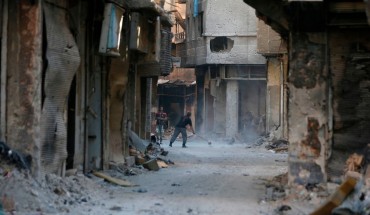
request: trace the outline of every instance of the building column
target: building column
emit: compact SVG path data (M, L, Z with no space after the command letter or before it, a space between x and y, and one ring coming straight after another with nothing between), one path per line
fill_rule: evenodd
M239 97L239 91L238 82L236 81L227 81L226 92L226 137L235 137L238 131L238 117Z
M326 167L329 136L328 127L328 73L326 63L326 41L324 33L291 33L290 38L290 49L289 60L290 64L288 82L289 93L288 110L288 122L289 128L288 135L290 144L289 149L289 184L308 184L325 183L327 179L326 171Z
M205 92L204 86L205 72L204 72L198 68L195 69L196 77L196 84L197 82L196 89L196 112L195 117L196 123L196 132L204 132L205 130L205 111L206 113L205 106L205 101L204 90Z
M12 148L28 154L32 155L32 172L34 176L38 177L40 172L40 130L41 110L42 96L41 92L42 72L42 11L40 1L32 5L29 1L8 1L10 14L9 12L8 35L7 50L8 54L7 65L7 77L6 86L1 86L3 91L6 87L6 91L2 94L8 98L5 106L6 112L6 121L5 130L2 131L3 136Z

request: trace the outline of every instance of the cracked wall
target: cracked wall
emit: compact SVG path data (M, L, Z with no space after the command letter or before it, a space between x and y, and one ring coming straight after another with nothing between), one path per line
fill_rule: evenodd
M299 33L291 33L291 49L289 58L290 62L289 77L288 76L289 98L288 106L289 140L290 144L289 153L289 182L298 184L319 183L326 182L326 155L328 140L327 136L328 114L328 108L327 104L328 96L328 83L325 56L326 45L325 44L325 35L320 33L307 34Z

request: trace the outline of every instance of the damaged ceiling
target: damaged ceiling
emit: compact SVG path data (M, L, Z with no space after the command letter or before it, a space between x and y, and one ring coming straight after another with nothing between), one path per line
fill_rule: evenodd
M327 26L338 27L345 27L350 28L367 26L370 22L369 14L370 6L369 1L355 0L357 1L344 1L340 0L332 1L290 1L288 2L284 0L277 1L273 0L262 1L254 0L244 0L245 3L256 9L256 15L267 24L271 26L274 30L278 32L286 39L290 30L298 30L310 32L314 32L323 31ZM323 20L327 20L324 23Z

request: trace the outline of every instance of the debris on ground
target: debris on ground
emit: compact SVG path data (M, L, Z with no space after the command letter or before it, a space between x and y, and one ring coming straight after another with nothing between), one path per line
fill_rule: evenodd
M8 176L0 176L0 205L2 205L4 211L13 214L29 214L30 211L37 211L41 214L48 214L67 213L70 211L71 207L82 204L90 204L89 202L93 196L99 194L92 192L100 188L99 184L80 173L72 176L63 178L52 174L46 174L38 180L35 180L28 171L20 170L16 168L10 170L11 174Z
M288 173L285 173L274 177L271 179L266 179L264 185L265 183L266 191L264 198L263 196L263 201L267 202L270 201L276 201L276 200L284 198L286 196L285 189L288 183Z
M370 190L367 182L370 178L369 166L365 167L363 166L368 163L363 160L365 160L363 155L354 153L347 158L344 168L344 173L342 177L344 182L341 184L331 196L327 198L323 204L313 212L312 211L311 215L317 215L332 214L336 215L351 214L367 215L370 211Z
M142 147L142 142L145 140L139 139L131 139L133 140L132 144L129 145L129 154L134 157L133 160L134 160L136 165L141 165L148 170L157 171L161 168L167 168L169 164L174 164L172 161L162 158L162 156L167 156L169 151L165 151L161 146L161 145L153 135L151 138L151 142L147 144L143 144L146 145L145 150L141 149L141 150L136 149L135 145L136 146L140 145L138 146ZM133 133L135 132L131 131L129 132ZM135 143L138 142L140 143Z
M149 170L156 171L158 171L160 167L159 166L156 159L152 159L147 161L143 164L143 167Z
M357 179L353 178L348 178L337 190L323 205L314 211L311 215L322 215L331 214L334 208L338 207L344 200L352 191L355 187L357 183Z
M364 156L356 153L350 155L346 162L346 166L345 170L346 172L349 171L360 172L361 170L364 159Z
M287 151L288 149L289 142L286 140L282 139L278 139L273 141L264 147L268 150L270 150L274 152L278 152Z
M133 184L130 182L126 180L115 178L105 174L101 172L94 171L91 173L98 177L105 179L105 180L114 184L119 185L125 187L133 187L138 185Z

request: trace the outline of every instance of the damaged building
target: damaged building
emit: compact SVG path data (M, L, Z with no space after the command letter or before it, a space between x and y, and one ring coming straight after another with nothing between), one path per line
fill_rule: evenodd
M114 0L110 1L69 1L43 0L29 1L25 0L17 1L1 0L0 32L1 38L0 138L12 148L32 156L32 171L36 176L40 173L52 173L63 174L65 169L74 168L85 171L107 168L110 161L124 162L124 157L128 155L127 124L131 122L131 130L144 139L150 137L150 113L152 105L156 103L156 85L158 77L168 75L171 71L171 30L174 20L164 9L164 1L137 0L129 1Z
M248 134L245 138L251 137L255 138L265 132L266 96L266 61L264 57L257 53L257 21L254 9L239 1L183 1L186 5L186 37L176 44L176 53L180 59L180 67L195 68L197 88L197 96L196 123L198 131L234 138L242 134Z
M364 149L367 145L369 140L369 122L368 118L369 94L368 86L369 66L369 14L370 3L366 1L305 1L293 0L289 1L257 0L243 0L256 10L257 17L278 33L288 45L288 72L284 80L288 94L284 116L288 125L287 136L290 143L289 148L289 184L309 184L324 183L336 177L336 173L342 172L343 165L349 154L354 152L367 153ZM334 169L340 165L340 169Z

